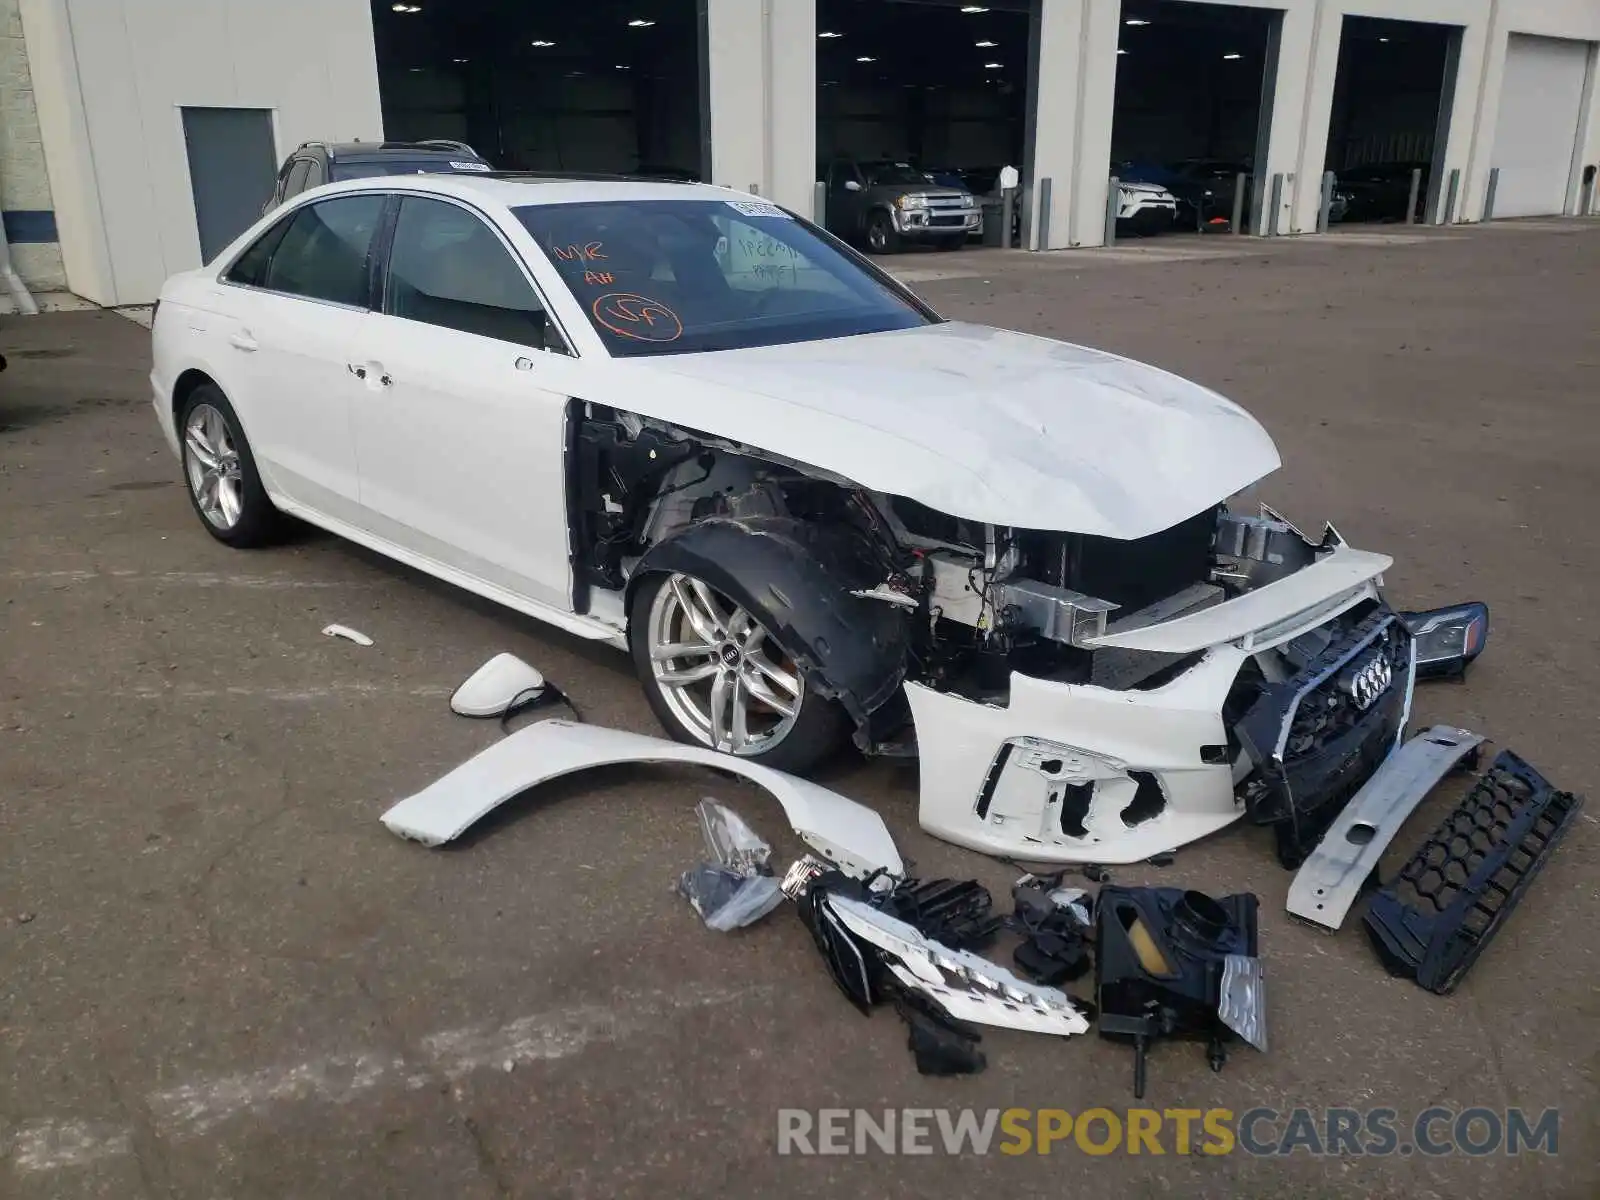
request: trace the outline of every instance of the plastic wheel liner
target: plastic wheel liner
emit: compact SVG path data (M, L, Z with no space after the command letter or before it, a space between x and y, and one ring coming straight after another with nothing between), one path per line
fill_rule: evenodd
M1445 995L1454 989L1517 905L1582 808L1582 797L1558 790L1513 751L1502 751L1470 792L1429 835L1389 886L1384 887L1370 904L1364 923L1375 951L1390 973L1411 978L1428 991Z

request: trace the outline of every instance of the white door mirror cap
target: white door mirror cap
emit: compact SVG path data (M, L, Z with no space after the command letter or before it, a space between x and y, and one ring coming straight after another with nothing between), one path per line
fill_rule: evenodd
M539 671L513 654L501 653L492 658L471 675L452 695L450 705L454 713L468 717L499 718L515 705L525 704L544 689L546 681Z

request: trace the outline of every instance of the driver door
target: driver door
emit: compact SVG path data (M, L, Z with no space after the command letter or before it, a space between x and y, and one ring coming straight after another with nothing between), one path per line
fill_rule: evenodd
M859 168L851 160L836 160L830 165L826 206L828 230L841 237L853 237L861 230L864 199L864 183ZM850 182L857 185L856 191L849 187Z
M384 274L382 313L372 315L362 355L349 364L358 381L354 410L362 505L370 532L416 554L540 604L571 612L563 442L569 397L577 390L578 361L568 355L527 272L499 232L475 211L443 197L400 196Z

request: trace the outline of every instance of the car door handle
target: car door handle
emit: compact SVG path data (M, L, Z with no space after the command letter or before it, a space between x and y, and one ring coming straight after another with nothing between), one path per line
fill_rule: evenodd
M232 335L229 339L230 344L236 349L246 352L256 352L259 348L259 343L247 332L240 332Z

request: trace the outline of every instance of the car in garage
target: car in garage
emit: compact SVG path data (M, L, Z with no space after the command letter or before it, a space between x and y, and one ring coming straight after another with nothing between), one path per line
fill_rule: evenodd
M835 158L822 171L825 185L825 218L828 230L848 240L862 243L874 254L895 253L911 242L948 250L960 249L970 235L982 233L983 222L981 204L969 190L936 182L934 176L906 161Z
M629 652L654 713L673 737L794 772L807 772L849 743L872 755L920 755L923 826L957 843L1034 860L1135 862L1251 815L1294 845L1314 813L1369 776L1399 740L1422 646L1473 644L1472 615L1442 617L1415 636L1380 590L1390 557L1353 548L1332 528L1307 537L1275 513L1229 506L1281 461L1267 431L1233 402L1159 368L1062 341L947 319L842 240L758 197L700 184L543 181L424 174L357 181L299 197L254 225L211 263L168 280L153 318L152 402L202 528L230 547L262 546L293 516L577 636Z
M1163 233L1174 229L1177 219L1178 201L1171 191L1159 184L1119 179L1116 216L1116 233L1120 236L1146 236Z
M387 175L432 172L455 173L487 173L494 168L466 143L441 139L412 142L365 142L335 143L315 141L301 144L286 158L279 171L273 192L263 205L262 213L269 212L295 195L326 183Z
M1402 222L1419 219L1426 203L1431 164L1424 162L1399 161L1383 163L1370 163L1338 171L1339 190L1348 198L1344 219L1353 222ZM1417 182L1416 207L1408 213L1414 178Z

